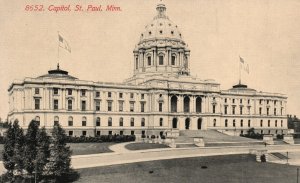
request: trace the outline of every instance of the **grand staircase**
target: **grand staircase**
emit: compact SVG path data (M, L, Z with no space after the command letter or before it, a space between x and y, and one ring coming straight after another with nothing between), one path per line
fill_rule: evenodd
M177 147L181 147L190 146L189 144L193 144L194 137L200 137L204 138L205 146L209 147L216 146L237 146L258 145L262 145L263 143L264 142L258 140L237 136L230 136L222 133L216 130L184 130L179 132L179 137L175 139L175 142Z

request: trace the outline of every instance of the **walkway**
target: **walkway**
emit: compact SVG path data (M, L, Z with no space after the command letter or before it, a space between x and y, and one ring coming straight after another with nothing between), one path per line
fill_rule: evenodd
M113 145L109 146L109 149L116 153L126 153L131 151L127 149L126 150L125 146L132 143L136 143L134 142L128 142L124 143L120 143Z

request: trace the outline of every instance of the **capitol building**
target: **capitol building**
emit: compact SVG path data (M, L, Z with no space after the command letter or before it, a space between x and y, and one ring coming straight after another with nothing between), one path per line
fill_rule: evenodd
M166 7L163 3L156 6L157 14L140 35L140 39L133 51L133 76L120 83L86 81L72 76L66 71L58 67L44 75L34 78L27 77L22 80L13 82L8 88L9 100L9 112L8 117L9 121L18 120L21 127L26 129L31 120L35 119L40 125L50 129L57 123L61 124L69 136L92 136L112 134L159 135L171 130L177 131L186 130L213 130L232 135L245 134L250 128L254 128L257 133L264 134L284 134L288 133L286 112L287 104L287 98L285 94L271 93L258 91L240 83L227 90L220 90L220 84L213 80L203 80L193 76L190 72L190 51L176 24L172 22L166 14Z

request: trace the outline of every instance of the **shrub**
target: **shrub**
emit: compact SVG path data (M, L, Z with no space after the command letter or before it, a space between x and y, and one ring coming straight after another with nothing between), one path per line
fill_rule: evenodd
M102 136L91 137L87 137L83 136L77 137L68 136L67 139L67 143L94 143L111 142L124 142L135 141L135 135L100 135Z
M151 135L151 139L155 139L156 136L155 135Z
M146 138L146 136L147 135L143 134L142 133L141 138Z
M161 139L166 139L166 136L165 135L161 135Z

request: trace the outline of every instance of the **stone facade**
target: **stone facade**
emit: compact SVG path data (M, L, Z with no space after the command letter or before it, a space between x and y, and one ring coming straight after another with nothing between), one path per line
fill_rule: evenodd
M200 130L215 129L233 135L238 135L245 132L253 127L258 133L269 134L280 134L287 133L287 118L286 113L287 97L282 94L259 92L244 85L239 84L228 90L220 90L220 84L212 80L202 80L191 75L189 69L189 56L190 52L177 26L165 15L166 9L165 5L159 4L157 8L158 13L150 24L146 26L139 42L133 52L134 56L134 75L121 83L84 81L69 75L67 71L61 70L58 65L57 70L51 70L45 75L35 78L26 78L20 81L14 81L8 89L10 110L8 116L10 121L17 119L22 127L26 128L32 119L39 121L40 125L50 129L56 123L60 123L71 136L92 136L106 134L160 134L172 129L187 130Z

